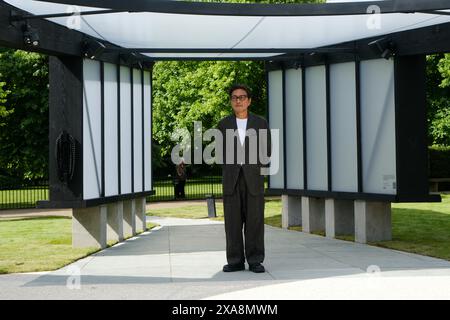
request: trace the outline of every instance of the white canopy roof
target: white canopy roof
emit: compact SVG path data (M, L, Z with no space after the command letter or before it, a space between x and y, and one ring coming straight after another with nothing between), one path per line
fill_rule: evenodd
M124 48L148 48L146 55L156 58L252 58L276 56L287 52L292 49L312 49L350 41L449 22L450 16L431 13L387 13L379 15L366 15L278 16L236 15L167 13L163 12L116 12L94 15L83 15L79 17L79 27L73 17L47 18L49 20L64 26L75 28L84 33ZM81 12L110 9L112 7L105 8L81 6L77 7L69 5L29 0L5 0L9 4L35 15L62 13L77 11Z

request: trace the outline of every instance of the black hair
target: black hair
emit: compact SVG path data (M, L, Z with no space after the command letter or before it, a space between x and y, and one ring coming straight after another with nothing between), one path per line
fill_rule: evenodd
M231 86L228 91L230 98L234 90L241 89L247 92L247 96L249 99L252 98L252 94L251 91L248 86L247 86L243 84L235 84Z

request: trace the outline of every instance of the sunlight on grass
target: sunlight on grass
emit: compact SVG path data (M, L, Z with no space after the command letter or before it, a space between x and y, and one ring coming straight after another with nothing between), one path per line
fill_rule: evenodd
M70 217L40 217L36 218L14 219L4 219L0 220L0 274L11 273L26 272L49 271L58 269L64 266L87 256L100 250L95 248L72 248L72 222ZM153 228L156 224L148 222L146 227L149 229ZM109 241L108 246L114 245L118 241Z
M88 248L78 249L72 248L72 229L71 218L63 217L43 217L37 218L6 220L0 220L0 273L30 272L54 270L95 252L99 250L93 248Z

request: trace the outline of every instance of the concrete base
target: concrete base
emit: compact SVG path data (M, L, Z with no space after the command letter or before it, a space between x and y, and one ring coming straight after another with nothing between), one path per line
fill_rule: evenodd
M117 203L107 204L107 240L108 242L112 241L117 242L123 241L124 237L123 232L123 202L119 202Z
M127 201L123 201L123 230L124 236L125 238L130 237L136 235L136 219L135 208L135 204L134 200L125 200Z
M301 197L297 197L285 195L282 195L282 228L286 229L292 226L302 226L302 202Z
M355 216L355 241L361 243L366 243L372 241L377 241L392 240L391 208L391 203L387 202L370 202L358 200L355 200L354 204Z
M107 218L107 206L95 206L97 207L83 208L79 208L73 209L72 226L72 248L82 248L86 247L105 248L107 244L106 232Z
M146 230L146 198L144 197L142 198L134 199L135 205L136 225L136 232L138 233L142 232Z
M355 230L354 211L354 202L350 200L325 199L325 221L326 237L333 238L337 235L353 235Z
M302 231L308 233L319 231L325 231L325 199L306 197L302 197Z

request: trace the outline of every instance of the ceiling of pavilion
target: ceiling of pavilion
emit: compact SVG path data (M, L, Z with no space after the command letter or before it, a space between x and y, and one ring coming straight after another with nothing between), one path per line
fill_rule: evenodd
M79 25L72 17L46 18L58 24L76 29L88 35L124 48L139 48L141 53L153 58L256 58L277 56L298 49L314 49L351 41L450 22L450 15L442 15L435 11L429 11L433 2L437 4L436 9L449 12L442 7L443 1L430 1L423 7L413 5L409 8L407 4L414 2L401 0L402 6L396 6L394 1L335 3L308 6L302 5L268 5L203 3L201 7L196 7L197 2L163 1L153 1L145 0L138 2L134 0L122 1L88 1L72 0L58 1L6 0L5 2L34 15L81 12L111 9L115 12L78 16ZM382 10L380 15L362 14L364 10L371 12L375 4ZM131 11L140 12L127 12L127 2ZM67 2L65 4L53 2ZM450 9L450 1L447 2Z

